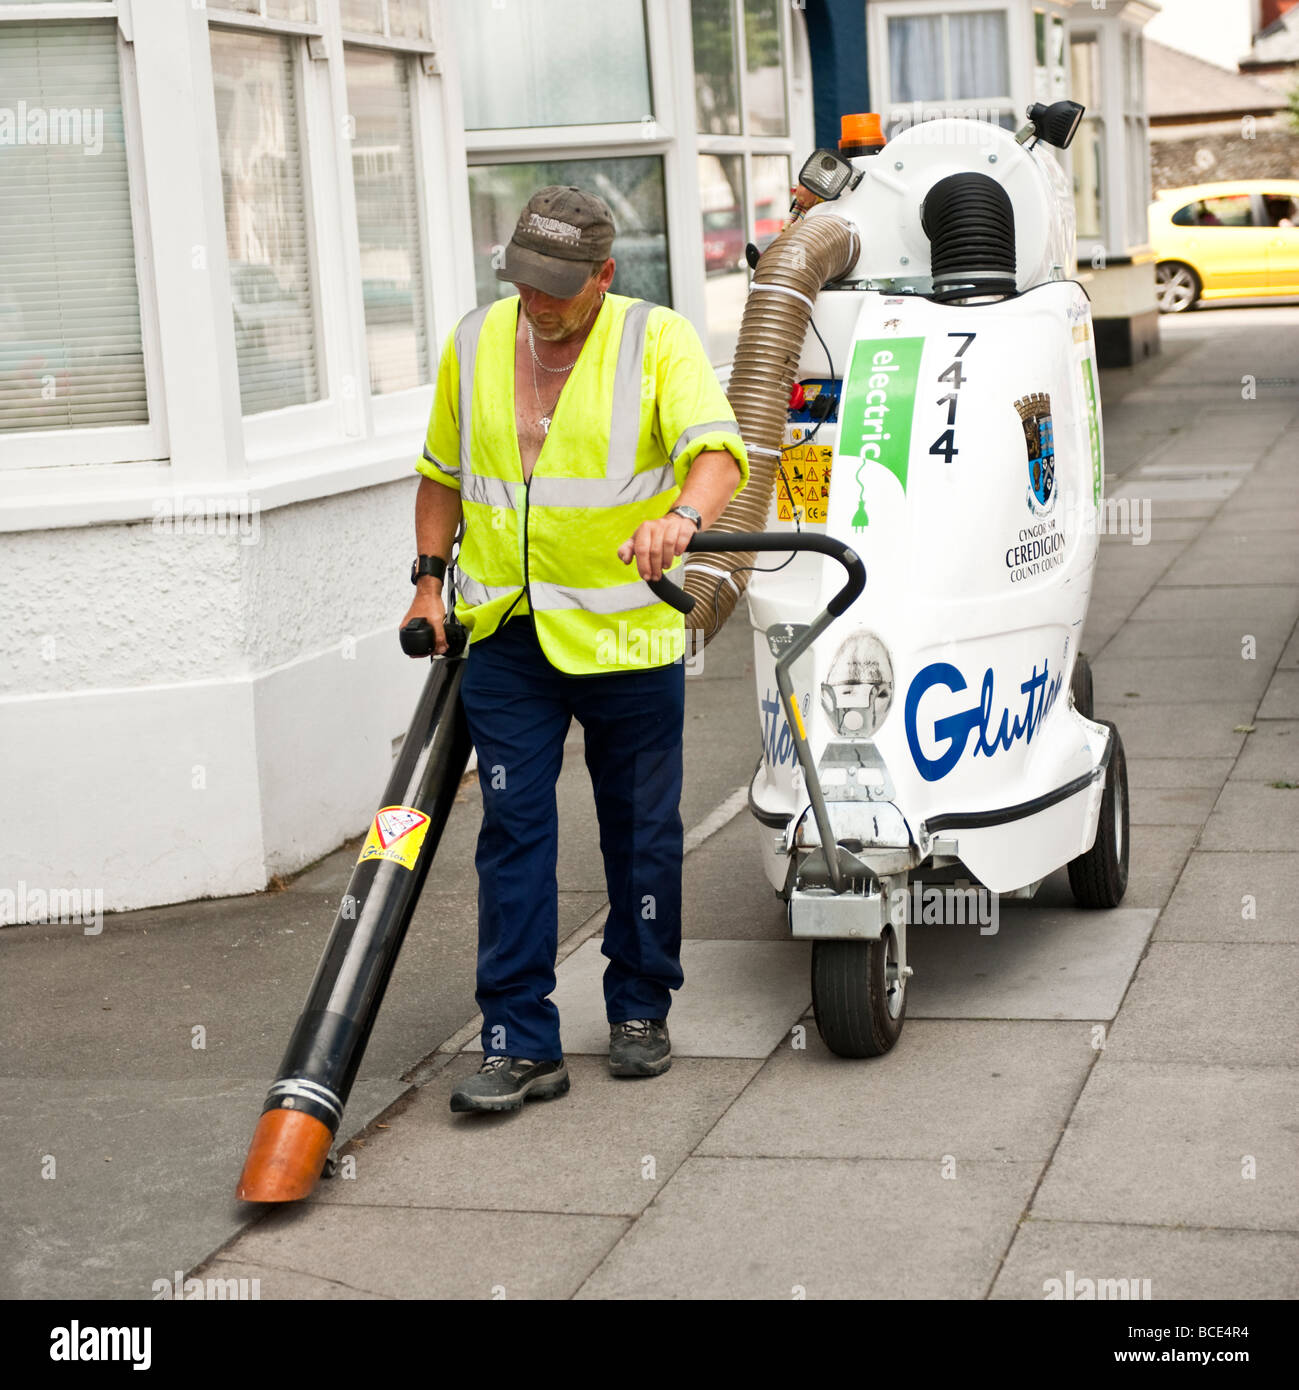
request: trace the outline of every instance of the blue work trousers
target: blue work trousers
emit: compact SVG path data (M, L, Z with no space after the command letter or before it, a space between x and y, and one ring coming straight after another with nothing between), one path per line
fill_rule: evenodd
M558 930L557 863L559 832L556 785L572 717L584 728L586 761L594 791L610 907L603 938L605 1003L608 1022L668 1016L671 990L680 988L682 829L680 810L685 666L679 662L656 668L588 676L569 676L551 665L539 646L530 615L513 618L494 634L472 645L462 687L464 707L477 756L484 815L475 858L479 885L479 940L476 999L483 1016L483 1052L536 1059L561 1057L560 1018L553 1001Z

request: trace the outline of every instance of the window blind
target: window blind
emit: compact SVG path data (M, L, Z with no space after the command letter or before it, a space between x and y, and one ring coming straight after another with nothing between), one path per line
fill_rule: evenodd
M210 35L236 342L243 414L250 415L315 401L320 395L300 134L295 92L294 39L214 29Z
M123 128L115 22L5 24L0 45L0 430L56 430L141 424L148 420L134 242Z
M350 47L344 53L349 112L354 122L352 150L371 388L376 393L397 391L426 383L430 380L412 126L408 59L396 54Z

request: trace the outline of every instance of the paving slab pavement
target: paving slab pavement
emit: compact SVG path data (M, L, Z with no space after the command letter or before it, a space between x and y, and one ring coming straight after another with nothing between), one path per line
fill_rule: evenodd
M1299 1234L1069 1222L1028 1219L1021 1224L991 1292L992 1299L1042 1299L1050 1292L1052 1279L1063 1284L1070 1271L1078 1279L1126 1279L1129 1297L1146 1297L1158 1300L1197 1301L1207 1299L1257 1300L1299 1298Z
M574 1089L567 1096L505 1116L452 1116L446 1095L477 1063L473 996L475 784L466 784L349 1107L339 1175L290 1212L240 1208L229 1196L249 1131L356 856L353 842L272 894L122 915L93 942L66 928L0 932L4 1076L0 1088L6 1217L19 1238L0 1247L0 1294L139 1297L176 1270L258 1282L261 1298L724 1297L1043 1297L1049 1277L1151 1278L1154 1297L1294 1297L1299 1195L1295 1185L1295 806L1299 739L1299 577L1288 542L1299 522L1298 405L1287 398L1240 402L1239 375L1299 343L1299 310L1195 314L1167 324L1165 357L1103 381L1110 496L1149 505L1149 545L1106 535L1083 646L1094 658L1098 714L1119 721L1130 761L1133 813L1129 891L1118 912L1080 913L1060 870L1030 903L1002 901L995 934L959 927L914 930L908 1025L897 1050L868 1063L830 1057L809 1012L808 945L786 939L783 908L760 875L757 832L738 798L758 753L750 635L737 618L687 686L687 975L671 1019L678 1055L664 1077L628 1082L606 1075L599 973L603 882L578 729L571 731L561 783L561 1006ZM58 1160L55 1180L39 1176L47 1153Z
M1299 1188L1294 1179L1299 1159L1299 1133L1293 1121L1299 1106L1299 1072L1288 1066L1245 1067L1196 1062L1118 1061L1104 1056L1092 1070L1033 1203L1032 1216L1043 1219L1225 1229L1299 1231Z
M635 1298L647 1295L684 1299L792 1299L980 1298L986 1294L1039 1172L1039 1163L958 1161L947 1179L940 1161L715 1158L692 1157L660 1198L584 1282L578 1298Z
M1169 903L1161 915L1153 936L1156 941L1275 943L1299 944L1299 915L1294 908L1299 899L1299 852L1209 852L1197 850L1191 854Z
M767 1062L696 1149L697 1154L718 1157L784 1157L924 1159L938 1163L947 1153L971 1161L1047 1161L1097 1054L1091 1027L1059 1022L939 1021L912 1017L905 1027L907 1042L866 1068L830 1053L812 1027L773 1051Z

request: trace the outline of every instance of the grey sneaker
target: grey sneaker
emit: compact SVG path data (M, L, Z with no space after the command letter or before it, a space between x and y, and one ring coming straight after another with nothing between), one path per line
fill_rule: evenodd
M671 1066L671 1047L666 1021L662 1019L635 1019L611 1025L609 1063L611 1073L616 1076L656 1076L666 1071Z
M486 1056L477 1074L457 1084L450 1097L450 1109L454 1112L479 1111L507 1111L520 1109L526 1099L550 1099L565 1094L570 1088L570 1080L564 1059L538 1061L506 1056Z

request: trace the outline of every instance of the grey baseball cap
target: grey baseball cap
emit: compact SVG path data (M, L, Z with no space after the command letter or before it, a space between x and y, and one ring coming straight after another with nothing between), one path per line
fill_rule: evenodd
M601 198L574 186L550 185L535 192L518 219L514 234L506 249L504 264L495 272L498 279L535 288L555 298L570 298L578 293L590 277L592 264L609 258L615 233L611 210Z

